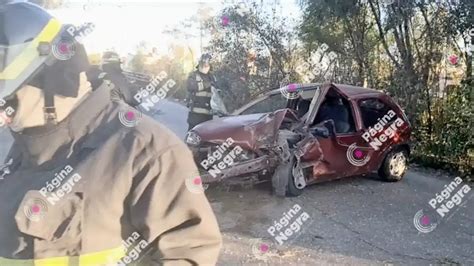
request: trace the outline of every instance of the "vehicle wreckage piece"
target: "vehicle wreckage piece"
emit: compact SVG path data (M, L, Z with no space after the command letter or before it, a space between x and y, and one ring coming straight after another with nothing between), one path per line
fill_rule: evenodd
M236 141L234 145L239 145L244 152L226 170L221 180L227 180L231 183L246 179L251 182L249 176L259 182L271 180L277 195L297 196L302 193L303 188L308 185L350 176L362 175L377 171L385 181L399 181L403 176L403 172L393 174L386 170L395 151L400 156L407 157L410 152L410 140L411 130L409 121L401 107L388 96L379 91L350 85L326 83L328 84L306 84L299 98L287 100L285 108L276 103L275 109L269 108L265 104L272 99L280 100L281 94L280 88L267 94L236 111L234 115L206 122L194 127L188 134L186 141L192 150L198 152L198 157L205 157L218 144L230 137ZM385 142L386 146L378 150L368 147L371 143L359 133L370 129L376 119L385 119L381 115L388 112L394 113L406 124L406 128L398 131L393 139ZM344 108L350 116L345 119L333 115ZM261 110L274 110L280 108L270 113L255 113ZM342 123L345 127L340 129L335 128ZM351 152L350 147L355 147L358 149ZM320 110L326 110L318 117ZM273 174L268 179L266 173ZM228 179L238 174L238 178ZM365 163L362 167L358 161ZM332 108L332 104L340 107Z
M243 162L236 163L229 167L225 169L221 170L221 172L215 177L208 173L202 174L201 178L204 183L212 183L221 181L224 179L231 177L244 175L244 174L257 172L265 170L275 166L278 161L276 157L271 157L267 155Z
M273 172L271 180L275 193L280 196L286 196L289 186L293 186L298 190L302 190L307 184L307 174L305 175L305 168L311 168L312 164L305 163L301 160L309 150L319 149L319 144L316 139L299 119L295 116L294 112L288 109L284 109L271 113L263 115L254 121L234 130L232 136L235 140L234 145L238 145L244 148L247 153L251 153L256 156L249 158L239 158L229 167L221 170L219 174L213 176L206 172L200 176L204 183L212 183L219 182L232 177L243 176L249 174L268 172ZM223 142L219 139L207 139L206 142L216 144ZM208 147L208 153L212 153L212 148Z
M286 109L263 115L253 122L234 129L232 137L235 141L232 146L240 146L248 153L252 153L256 157L251 159L241 157L226 169L222 169L220 173L214 176L206 172L200 176L204 183L214 183L232 177L240 176L252 173L267 172L275 168L281 160L282 152L286 152L284 156L286 159L290 158L290 154L288 148L280 147L280 141L275 141L279 136L278 132L281 127L285 127L290 128L298 122L298 119L292 111ZM208 153L212 153L212 147L195 149L195 155L208 149ZM217 145L223 141L220 139L207 139L204 141ZM298 136L294 133L289 133L288 135Z
M288 141L288 137L283 133L288 133L288 131L280 131L284 134L278 134L278 146L275 148L279 155L280 163L278 167L276 168L274 173L272 177L272 185L276 195L281 196L285 196L288 184L288 172L290 172L288 168L293 166L291 166L293 161L292 159L292 155Z
M309 150L316 147L319 148L319 143L315 137L304 129L299 129L298 133L285 130L280 131L278 141L279 145L277 149L281 150L279 158L280 158L280 164L276 169L272 177L272 183L276 196L285 196L292 193L288 193L291 185L295 186L297 190L302 190L306 185L306 178L303 166L306 168L312 166L312 164L306 164L302 163L301 159L307 152ZM295 141L295 136L299 136L301 139L301 135L305 136L299 141ZM288 182L294 182L292 184Z

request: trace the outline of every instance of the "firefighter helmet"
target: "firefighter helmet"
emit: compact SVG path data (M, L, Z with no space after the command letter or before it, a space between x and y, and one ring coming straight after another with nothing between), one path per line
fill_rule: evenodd
M89 66L87 56L83 46L76 42L77 36L73 34L77 30L71 25L64 25L39 6L26 2L13 1L0 4L0 99L7 99L14 95L17 90L27 84L40 88L46 93L71 97L77 97L79 82L79 73L85 71Z

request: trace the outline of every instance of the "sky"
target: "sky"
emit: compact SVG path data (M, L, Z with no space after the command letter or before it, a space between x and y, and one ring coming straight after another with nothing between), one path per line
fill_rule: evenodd
M113 49L123 55L134 51L140 41L146 41L152 47L157 47L159 53L166 53L169 43L184 43L199 53L200 42L199 37L186 40L177 36L173 36L162 33L166 28L176 26L179 22L196 14L200 6L213 8L210 15L214 15L224 7L221 1L203 0L199 1L185 0L141 0L137 1L113 0L84 0L80 1L74 0L67 0L61 9L49 10L52 14L63 22L79 25L88 22L94 23L95 27L91 34L84 38L84 43L89 53L100 52ZM298 16L299 10L295 0L280 0L283 7L281 11L283 16ZM275 0L262 0L266 5L270 6ZM199 36L199 32L195 31L194 35Z

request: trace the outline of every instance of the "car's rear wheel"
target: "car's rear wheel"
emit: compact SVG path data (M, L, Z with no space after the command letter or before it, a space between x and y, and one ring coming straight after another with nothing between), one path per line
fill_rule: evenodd
M379 171L379 175L386 181L393 182L400 181L405 174L408 168L408 152L404 149L400 148L392 151L387 155Z

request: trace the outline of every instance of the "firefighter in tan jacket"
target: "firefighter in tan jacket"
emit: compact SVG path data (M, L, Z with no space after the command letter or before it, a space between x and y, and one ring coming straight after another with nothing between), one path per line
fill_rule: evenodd
M0 5L0 98L2 102L0 113L8 116L8 123L15 141L4 167L0 168L0 266L133 265L212 265L216 263L221 246L221 237L215 217L199 183L194 182L198 173L190 152L184 144L168 130L120 101L110 101L110 93L114 85L106 80L97 90L92 91L85 75L88 65L84 48L78 43L64 47L64 39L82 31L63 25L38 6L24 2Z

